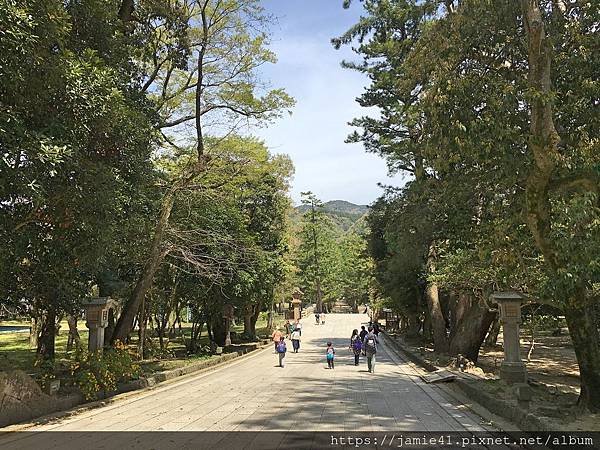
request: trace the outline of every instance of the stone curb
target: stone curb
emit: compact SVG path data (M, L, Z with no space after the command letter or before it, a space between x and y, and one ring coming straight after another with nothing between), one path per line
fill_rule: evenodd
M487 393L477 388L475 384L464 379L456 378L453 383L467 396L491 412L499 416L512 422L524 431L554 431L556 427L554 427L546 420L542 417L537 416L502 399L494 397ZM397 341L382 330L385 336L391 341L398 351L402 353L407 359L423 368L429 372L439 370L439 368L426 361L415 353L401 346Z
M37 411L30 410L28 414L20 415L18 421L0 420L0 436L5 432L16 431L20 428L24 429L40 424L36 422L45 416L59 417L79 413L109 404L114 400L116 395L131 393L153 387L160 383L198 372L213 370L237 358L271 346L270 341L263 340L257 343L248 344L246 347L235 352L223 354L219 357L190 364L180 368L156 373L149 377L125 383L118 384L118 390L106 394L102 399L90 402L86 402L82 394L71 394L64 397L55 398L51 407L47 407ZM36 423L22 423L20 422L35 420ZM11 430L5 430L1 427L11 427ZM76 411L69 411L76 407Z

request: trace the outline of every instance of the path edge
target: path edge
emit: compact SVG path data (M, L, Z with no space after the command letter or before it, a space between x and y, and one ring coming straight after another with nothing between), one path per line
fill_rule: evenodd
M478 388L474 383L462 378L459 376L452 382L460 391L470 399L491 412L511 422L524 431L556 431L556 427L543 417L538 416L528 411L503 400L492 396ZM409 360L430 373L441 369L426 361L417 354L400 345L397 341L382 329L382 332L395 348L399 352Z
M247 348L233 352L224 354L216 358L187 365L183 367L156 373L149 377L120 384L117 390L108 394L105 398L90 402L86 402L82 395L74 394L59 400L55 409L35 415L18 422L0 427L0 437L9 433L23 431L36 426L42 425L57 419L76 415L114 403L121 400L136 396L160 386L169 381L179 381L187 376L198 375L214 371L242 358L256 355L256 353L272 347L270 341L263 340L257 343L254 348Z

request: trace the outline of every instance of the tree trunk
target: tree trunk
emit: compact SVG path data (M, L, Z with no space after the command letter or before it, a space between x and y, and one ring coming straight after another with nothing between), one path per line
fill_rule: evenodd
M145 347L146 331L147 316L146 311L145 302L143 299L141 306L138 316L139 316L138 321L139 325L138 334L138 353L140 360L144 360Z
M579 297L570 299L565 308L565 316L577 358L580 372L581 388L578 403L582 408L586 408L593 412L600 412L600 337L596 322L595 309L589 300L585 298L585 289L580 289Z
M174 184L162 200L161 211L160 217L156 226L154 237L151 245L150 254L129 300L124 307L116 326L112 338L112 343L118 340L125 342L133 326L134 319L145 296L152 284L154 276L161 264L168 251L162 247L162 243L164 235L174 203L176 191Z
M30 332L29 342L30 344L30 348L37 350L38 346L38 338L41 331L41 326L42 320L39 316L32 315L31 319Z
M479 351L487 333L497 313L484 306L482 307L477 300L462 294L460 302L464 305L464 312L455 329L453 329L450 337L449 354L455 356L460 354L472 361L477 362ZM468 301L463 298L468 298Z
M254 335L252 329L252 311L249 307L245 312L243 319L244 324L244 328L243 332L244 336L248 337L249 338L253 336Z
M191 168L174 183L169 189L163 198L161 205L161 212L157 223L148 258L134 289L119 318L112 337L111 344L118 340L125 342L133 327L133 322L141 304L152 284L154 276L164 259L169 252L169 249L163 247L163 239L167 228L177 192L189 184L197 176L203 171L207 160L200 158L198 163Z
M44 359L54 359L55 355L55 341L57 328L56 327L56 312L55 307L49 307L42 323L38 340L37 354Z
M78 332L77 325L78 320L77 316L72 314L67 316L67 320L69 328L69 332L67 344L67 353L73 349L73 345L79 348L80 340L80 336Z
M251 330L251 334L252 338L256 339L256 324L262 308L262 302L259 301L259 303L253 306L253 313L250 319L251 319L251 324L250 322Z
M320 279L318 278L317 277L316 284L316 311L319 313L325 312L323 310L323 305L321 287Z
M446 330L446 324L441 307L438 287L436 283L428 282L428 283L425 289L425 293L433 335L434 350L439 353L446 353L448 350L448 340ZM435 273L435 248L434 244L430 244L429 253L427 265L428 273L431 274Z
M212 332L214 340L218 346L224 346L225 344L226 331L225 326L224 319L218 315L213 316L212 325Z
M564 268L558 261L556 247L551 239L551 206L549 192L556 166L562 157L559 147L560 139L553 120L553 97L551 78L551 68L553 44L546 34L544 16L538 0L520 0L524 27L528 40L528 61L529 65L528 82L532 98L530 107L531 113L529 142L528 147L533 157L533 164L527 179L526 190L527 224L537 247L543 255L550 277L554 276L559 270ZM600 349L597 326L590 322L590 309L585 290L582 286L574 297L568 299L565 306L565 314L580 370L581 389L578 403L581 407L594 411L600 410Z
M213 319L209 316L206 321L207 333L210 342L211 341L215 341L215 337L213 331L212 320Z
M112 336L113 336L116 325L115 316L115 312L114 308L110 308L108 312L108 321L107 326L105 329L104 342L104 346L109 346L112 340Z
M421 328L422 326L422 335L426 342L428 342L428 343L433 341L433 336L431 322L431 318L429 310L427 309L424 314L423 320L419 324Z
M173 339L175 336L175 332L176 324L182 319L180 319L182 307L182 302L179 300L175 300L174 311L174 315L172 314L169 318L168 331L168 335L169 339ZM171 323L171 316L173 316L173 319Z
M453 303L451 311L451 321L450 333L452 334L453 330L455 330L463 318L466 312L471 305L471 298L463 292L453 294Z
M494 347L497 343L498 336L501 328L501 325L498 313L496 313L496 316L485 340L485 346L490 347Z
M273 331L274 327L274 296L271 300L269 313L268 314L267 329L270 334Z

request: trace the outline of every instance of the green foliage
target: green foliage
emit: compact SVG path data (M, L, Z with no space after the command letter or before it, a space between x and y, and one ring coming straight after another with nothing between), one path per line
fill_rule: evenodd
M362 216L356 213L356 209L346 203L337 205L330 202L323 205L313 193L303 193L303 205L297 209L304 212L297 225L297 238L294 255L300 289L305 293L304 297L318 304L319 298L325 303L332 303L343 299L353 306L361 302L368 302L371 283L372 270L371 259L366 253L366 240L353 228ZM354 219L347 228L338 226L334 221L335 216L345 213Z
M361 227L362 223L361 219L367 214L367 206L355 205L349 202L338 200L325 202L322 209L324 214L329 217L336 227L341 229L344 232L350 230L351 228L355 231ZM307 205L301 205L294 209L303 215L308 209ZM300 220L300 216L296 220Z
M520 288L541 301L565 302L582 282L591 294L600 276L592 253L598 240L594 224L598 214L595 194L557 189L552 195L552 240L559 250L562 268L558 274L550 274L525 224L525 189L532 157L527 151L530 96L527 80L527 58L521 36L519 12L509 3L480 1L463 2L450 8L448 2L365 1L366 16L334 43L339 46L357 40L362 62L345 64L368 75L373 81L359 101L362 106L380 108L379 117L361 117L353 123L363 131L352 134L348 140L363 142L367 149L385 157L391 169L411 174L415 179L402 190L389 192L380 202L381 213L372 212L371 250L378 261L378 279L386 295L413 303L418 296L414 288L427 279L447 289L484 293L495 289ZM597 155L589 152L597 145L588 132L596 126L599 115L586 100L593 85L589 57L596 52L591 22L598 12L586 2L572 2L568 14L551 8L549 2L544 2L555 17L548 25L557 42L565 43L555 56L555 109L565 157L555 175L558 184L563 176L574 179L597 165ZM424 273L429 242L437 243L436 273Z
M378 108L378 114L353 120L357 130L348 141L364 143L366 149L384 157L390 169L409 175L411 181L402 189L388 191L371 212L370 250L376 261L376 276L382 296L403 313L425 311L424 297L432 304L432 291L486 298L491 291L513 289L525 291L533 301L563 309L577 353L582 375L581 404L598 410L600 397L594 396L600 381L598 334L592 317L597 308L600 273L598 262L598 193L600 188L598 138L600 115L597 104L598 86L594 59L599 57L597 26L600 14L597 2L571 1L496 2L487 0L447 1L364 0L366 14L346 33L334 41L335 46L354 43L362 61L344 64L367 75L372 82L358 100L362 106ZM437 336L442 338L445 326L437 313ZM534 34L528 24L539 13ZM555 145L549 137L555 130L560 141ZM551 73L549 80L541 79L543 73Z
M70 371L74 384L79 387L87 400L95 400L100 392L106 393L116 391L118 383L125 382L136 379L141 375L140 367L136 364L127 348L121 345L117 345L113 348L102 351L90 352L82 348L77 349L70 364Z
M205 2L182 3L182 11L180 17L185 23L188 46L181 58L172 58L170 54L158 54L154 51L148 55L146 71L149 75L145 83L152 87L149 91L149 96L154 102L161 121L159 126L172 142L191 144L197 143L198 130L181 126L198 118L202 119L203 134L216 136L231 128L236 129L241 119L251 125L264 125L290 111L295 101L281 88L270 89L259 78L257 73L260 66L276 62L276 56L268 47L269 41L268 26L271 20L257 0L233 0L221 1L209 0ZM154 39L159 48L164 47L162 27L158 26L154 30ZM199 82L203 85L201 108L197 110L195 85ZM180 38L180 30L175 28L175 41Z
M35 363L35 367L37 368L38 372L38 381L40 385L43 390L47 390L51 382L56 379L55 364L53 360L38 358Z
M165 249L172 245L166 267L161 268L148 310L170 324L172 314L177 314L186 303L207 305L215 315L223 301L233 299L240 307L250 304L263 309L281 278L286 236L287 184L293 168L288 158L269 155L263 144L252 138L238 136L228 124L264 124L291 108L293 101L282 89L267 89L257 76L257 68L276 59L268 47L268 19L257 0L207 1L208 33L201 27L202 11L197 2L143 0L136 3L135 20L124 24L118 14L121 1L89 0L78 1L32 0L21 2L3 0L0 6L0 160L0 238L4 243L0 258L0 296L23 311L42 318L55 312L57 316L79 310L80 300L91 295L127 297L147 261L147 250L153 239L152 231L165 188L177 180L196 157L197 133L189 134L179 125L195 118L195 86L199 83L198 61L202 52L203 109L198 111L206 128L203 137L211 165L197 185L178 191ZM226 295L215 302L210 287Z
M16 306L33 309L40 315L49 309L72 311L79 299L89 293L90 282L114 250L131 215L126 206L140 194L140 181L147 179L151 168L149 158L155 133L148 105L135 91L135 73L126 53L116 49L123 44L122 39L108 39L107 35L120 36L117 20L93 29L77 18L87 8L103 18L87 16L88 21L99 23L111 9L89 0L71 8L70 2L34 1L7 2L2 9L2 18L9 18L3 31L14 38L2 39L0 46L2 80L11 80L0 87L2 132L0 136L2 181L0 185L0 235L4 243L0 279L0 295ZM87 33L104 33L100 43Z
M242 316L249 310L253 316L271 304L277 287L282 281L286 271L285 262L288 245L288 226L286 217L289 204L287 193L293 167L288 157L270 154L263 143L253 138L232 135L224 139L206 139L207 151L211 156L212 170L204 175L199 186L181 192L172 214L169 241L172 247L165 264L158 275L153 293L152 309L157 317L164 318L186 304L190 309L193 323L200 324L221 317L223 304L231 302L237 309L237 314ZM191 157L190 152L167 155L157 161L167 178L175 178Z

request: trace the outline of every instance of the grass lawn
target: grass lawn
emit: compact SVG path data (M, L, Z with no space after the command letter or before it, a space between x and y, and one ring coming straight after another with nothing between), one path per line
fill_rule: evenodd
M36 373L37 369L34 365L36 358L35 349L30 349L29 344L29 333L24 332L18 333L0 333L0 371L19 369L31 374ZM66 358L66 348L68 336L68 328L65 321L65 326L61 327L59 334L56 339L55 343L57 356L59 359ZM88 334L84 324L84 329L80 329L79 332L82 342L87 342ZM7 324L2 321L1 325Z

